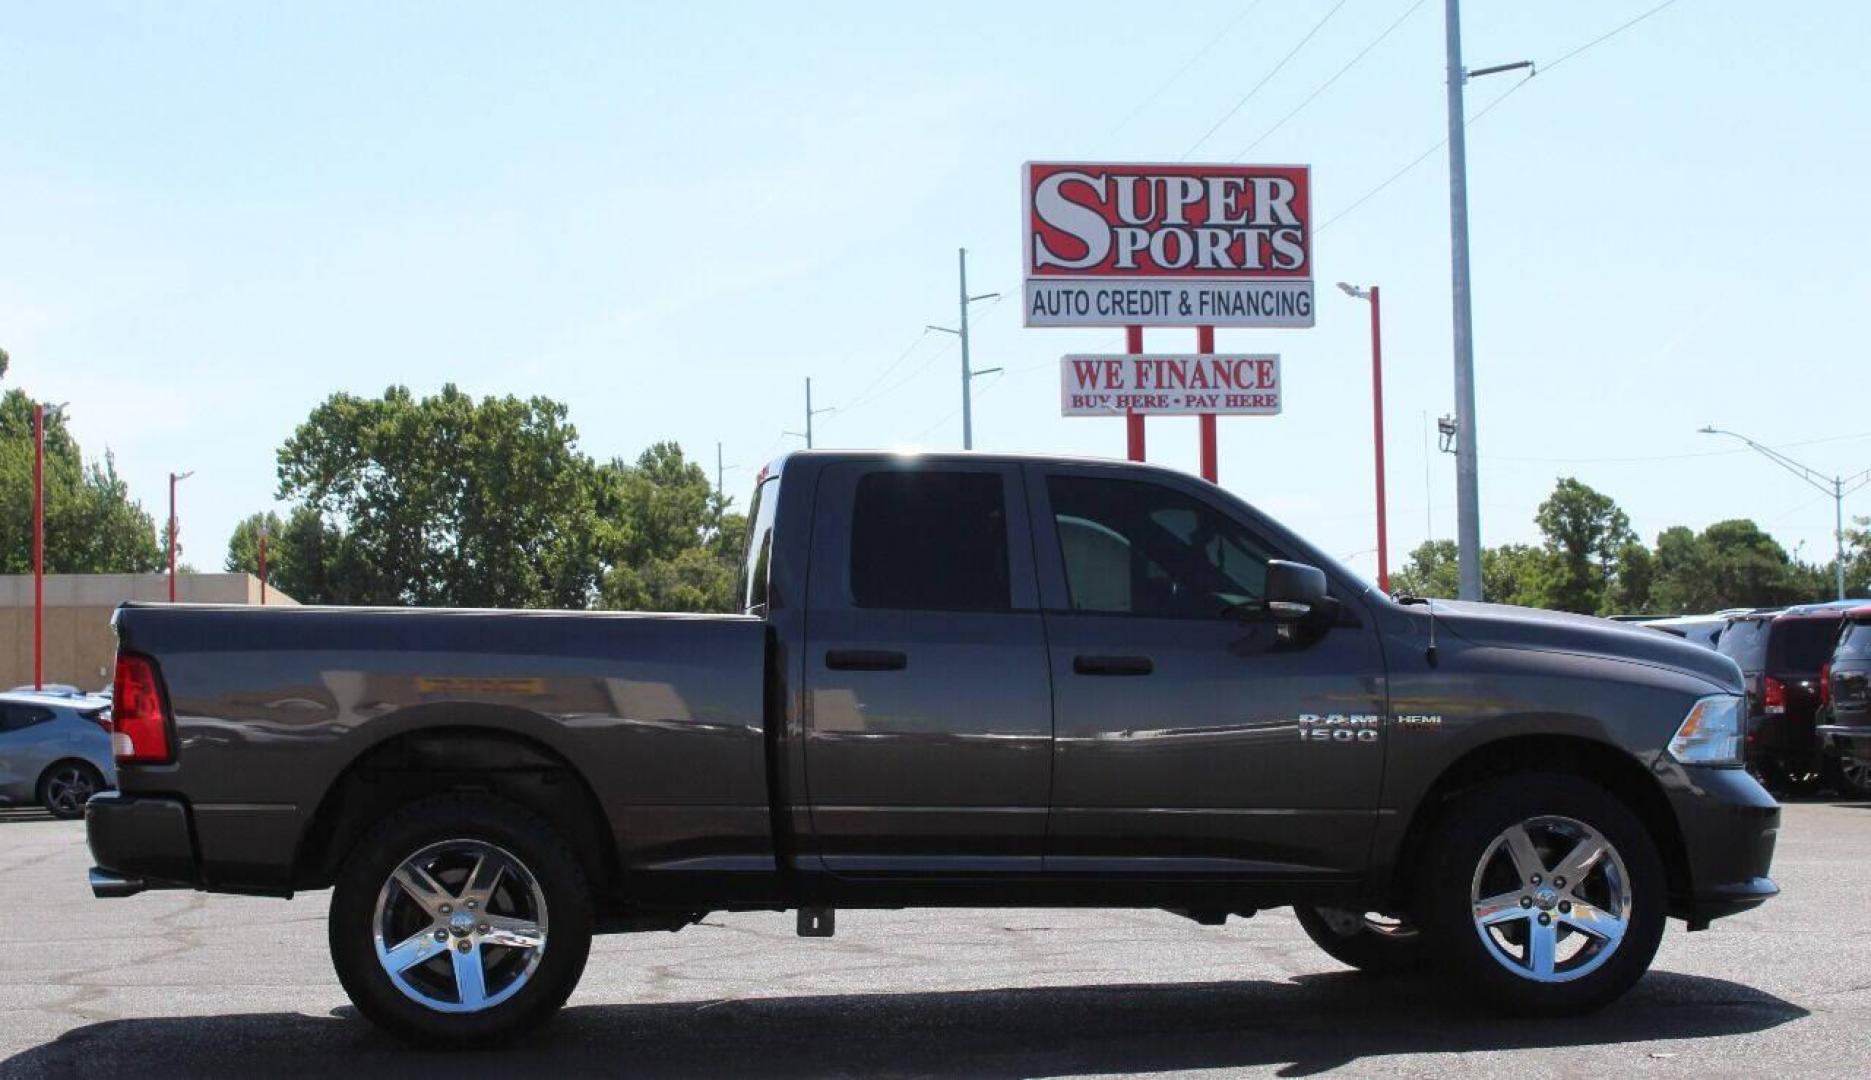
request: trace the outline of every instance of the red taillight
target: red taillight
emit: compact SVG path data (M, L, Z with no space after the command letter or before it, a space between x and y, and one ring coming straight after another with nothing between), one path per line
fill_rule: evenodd
M1829 705L1831 696L1830 681L1831 669L1829 660L1822 667L1820 672L1819 703L1821 707Z
M1764 711L1769 714L1783 714L1786 709L1786 687L1784 681L1771 676L1763 676L1763 697Z
M116 667L111 715L113 751L116 761L123 763L167 762L171 757L167 721L154 664L144 656L119 654Z

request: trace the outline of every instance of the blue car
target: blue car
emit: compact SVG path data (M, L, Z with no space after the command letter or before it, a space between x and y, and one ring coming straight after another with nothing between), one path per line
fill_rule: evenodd
M85 804L96 792L115 787L116 781L107 714L109 701L99 696L25 692L0 693L0 805L42 805L55 817L69 819L83 816Z

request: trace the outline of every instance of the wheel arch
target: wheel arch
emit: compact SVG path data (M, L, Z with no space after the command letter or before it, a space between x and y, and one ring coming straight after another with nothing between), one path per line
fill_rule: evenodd
M457 791L479 791L501 796L529 809L561 829L594 887L611 882L617 863L615 836L592 784L566 753L531 735L441 715L429 724L389 735L360 750L330 783L298 840L291 871L294 890L330 886L344 858L375 822L395 808L430 796Z
M1454 761L1434 780L1415 807L1388 869L1388 894L1393 901L1406 900L1412 894L1411 869L1423 863L1420 857L1445 808L1461 793L1481 783L1518 773L1541 772L1571 774L1602 786L1638 817L1655 841L1664 866L1671 907L1693 892L1686 840L1662 787L1640 762L1615 745L1579 735L1531 734L1504 737L1472 748Z

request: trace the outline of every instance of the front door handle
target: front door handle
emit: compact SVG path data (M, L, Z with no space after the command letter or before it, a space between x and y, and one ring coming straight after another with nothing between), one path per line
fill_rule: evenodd
M1074 658L1073 669L1076 674L1103 676L1141 676L1153 673L1153 663L1150 658L1141 656L1116 656L1082 655Z
M846 649L833 649L826 652L825 662L828 669L855 671L880 671L903 670L907 665L906 653L894 650Z

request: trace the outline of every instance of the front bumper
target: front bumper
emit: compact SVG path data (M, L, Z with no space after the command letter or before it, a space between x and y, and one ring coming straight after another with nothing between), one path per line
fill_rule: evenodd
M1665 785L1683 837L1689 891L1672 897L1671 913L1687 920L1692 930L1705 928L1710 920L1750 910L1778 894L1779 889L1768 876L1781 820L1780 806L1752 776L1740 768L1673 767L1672 782Z
M1826 724L1815 728L1819 738L1831 749L1858 757L1871 757L1871 726L1836 724Z
M87 839L95 864L90 877L94 895L103 898L128 896L149 888L195 888L202 884L193 831L187 806L181 800L149 797L127 797L117 791L97 794L87 803L85 814Z

